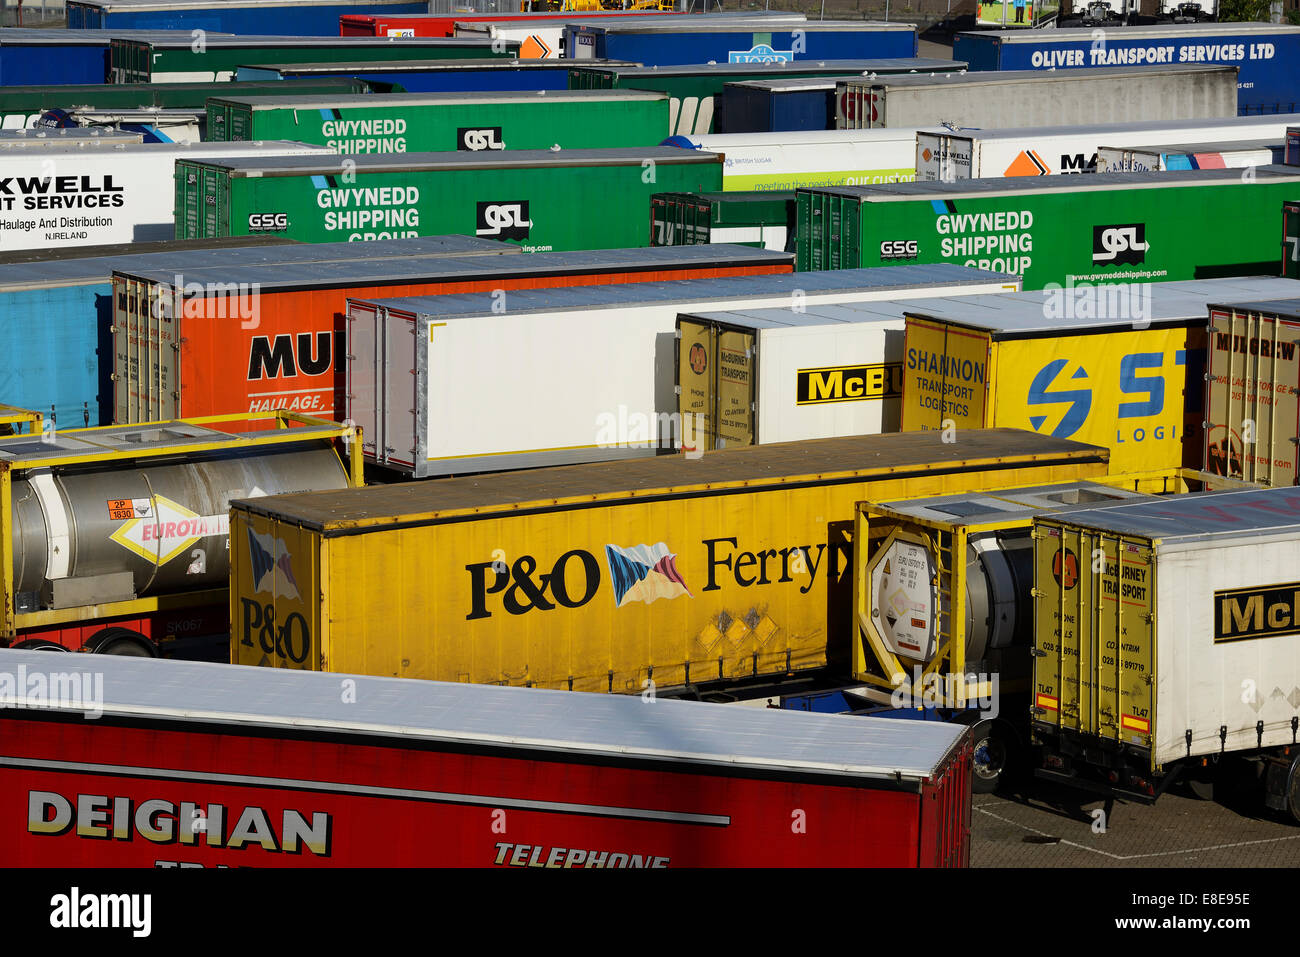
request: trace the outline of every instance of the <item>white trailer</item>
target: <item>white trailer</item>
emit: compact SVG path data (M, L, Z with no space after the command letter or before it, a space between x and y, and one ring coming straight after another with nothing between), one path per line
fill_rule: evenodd
M892 267L793 274L382 300L348 302L347 417L364 428L364 453L369 461L419 477L631 458L680 448L684 425L676 418L676 321L678 313L1001 292L1020 288L1018 277L948 265Z
M916 129L870 129L764 133L710 134L671 137L665 144L695 148L724 155L723 191L788 191L803 187L866 185L914 180L916 175Z
M175 165L177 159L214 159L331 153L328 147L281 141L187 144L146 143L132 144L97 143L84 146L60 144L41 149L0 150L0 182L8 184L0 196L0 251L155 241L174 239Z
M1224 143L1248 140L1284 141L1287 126L1300 123L1300 114L1277 114L1210 119L1070 126L961 130L933 127L917 131L916 162L917 180L947 182L963 179L1091 173L1098 171L1098 152L1104 143L1140 143L1152 146L1183 143Z
M1283 140L1279 138L1239 141L1223 143L1203 142L1131 147L1102 147L1098 153L1097 172L1130 172L1237 168L1283 163L1285 148Z

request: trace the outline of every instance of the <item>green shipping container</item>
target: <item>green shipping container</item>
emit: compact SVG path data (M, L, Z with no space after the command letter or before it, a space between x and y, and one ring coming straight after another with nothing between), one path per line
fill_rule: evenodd
M1282 274L1285 278L1300 279L1300 202L1286 202L1283 206Z
M865 187L810 188L797 190L796 269L816 270L916 263L951 263L1023 275L1025 290L1082 284L1144 282L1278 274L1278 248L1274 223L1281 203L1300 188L1300 168L1275 165L1249 168L1147 173L1115 173L1066 177L977 179L950 183L914 182Z
M110 42L110 80L111 84L147 82L222 82L232 80L240 64L268 62L279 63L336 61L369 62L457 59L497 59L517 57L519 42L444 38L339 38L252 36L205 36L193 39L157 40L113 38Z
M566 149L658 146L667 135L668 101L666 94L640 91L541 91L530 92L466 93L288 97L248 99L232 97L212 98L208 103L208 128L228 140L290 140L327 145L345 154L536 149Z
M200 83L57 85L0 87L0 129L17 129L33 127L44 112L57 109L87 108L98 110L130 110L154 107L167 109L202 110L209 97L237 90L240 97L365 94L371 91L368 83L351 77L323 77L318 79L242 83L235 87L228 83Z
M964 72L966 63L928 58L892 59L844 60L761 63L729 63L651 67L572 67L569 71L569 89L635 89L665 92L671 96L671 131L674 136L713 133L717 97L728 82L790 78L860 76L871 74L888 75L919 72Z
M651 244L657 246L727 243L785 250L794 232L795 192L749 191L733 191L717 193L658 193L651 198Z
M722 190L722 156L672 147L636 149L385 154L330 157L283 157L262 161L176 162L176 237L195 238L263 233L285 234L304 242L359 241L445 234L470 235L518 243L525 252L649 246L647 215L651 195L662 190L689 192Z

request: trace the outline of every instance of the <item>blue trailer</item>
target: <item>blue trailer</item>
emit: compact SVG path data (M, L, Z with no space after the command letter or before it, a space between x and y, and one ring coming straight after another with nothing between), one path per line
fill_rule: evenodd
M808 21L803 23L720 22L706 25L698 23L695 17L666 18L692 22L572 23L565 26L565 47L572 59L609 58L640 62L648 66L680 65L684 64L796 62L807 60L854 60L868 58L915 58L918 48L915 26L904 23L869 23L861 21Z
M1108 29L1100 43L1093 28L961 32L954 40L954 58L966 61L972 71L1041 70L1142 65L1222 64L1238 66L1238 112L1242 115L1288 113L1300 110L1300 26L1259 23L1176 24Z
M423 93L464 92L496 92L569 89L570 61L561 59L539 60L455 60L372 63L249 64L239 66L235 79L239 81L255 81L333 77L351 77L367 82L376 93L399 92ZM640 65L618 62L588 61L599 66L631 67Z
M69 29L198 29L244 34L276 34L290 24L294 34L306 36L340 36L340 16L346 14L404 15L427 12L428 3L415 0L68 0L66 6Z
M0 86L43 85L104 84L109 74L111 40L115 37L148 39L155 38L191 37L190 31L134 30L118 30L114 31L30 28L0 28Z

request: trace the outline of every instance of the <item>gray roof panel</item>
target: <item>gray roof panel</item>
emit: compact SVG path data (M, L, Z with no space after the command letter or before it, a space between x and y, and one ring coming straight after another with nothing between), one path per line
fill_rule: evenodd
M1086 506L1060 511L1051 517L1052 521L1168 542L1197 542L1218 539L1240 539L1243 535L1290 534L1300 536L1300 489L1286 488L1236 490L1189 494L1097 509Z

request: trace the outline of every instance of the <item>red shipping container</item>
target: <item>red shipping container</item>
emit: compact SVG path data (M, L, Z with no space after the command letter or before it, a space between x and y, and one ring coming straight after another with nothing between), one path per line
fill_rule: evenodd
M453 37L456 23L532 22L559 21L564 23L601 17L617 17L624 16L643 17L662 14L681 13L685 11L622 10L616 11L562 11L531 13L465 14L433 14L396 16L351 14L340 16L340 36L419 37Z

